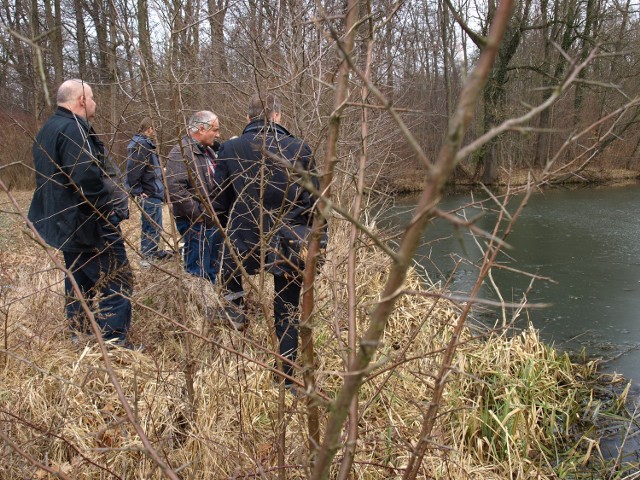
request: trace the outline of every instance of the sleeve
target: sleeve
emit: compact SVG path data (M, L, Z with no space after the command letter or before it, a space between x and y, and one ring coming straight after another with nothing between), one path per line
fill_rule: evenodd
M232 181L229 168L230 160L236 156L234 150L228 145L223 144L220 148L216 162L216 166L214 176L214 190L211 197L213 207L216 214L223 217L227 216L235 198Z
M144 170L148 162L149 151L144 146L137 142L136 142L128 149L127 166L126 164L127 174L127 184L132 195L137 196L143 193L143 190L141 180Z
M194 195L195 189L191 184L187 170L187 162L193 169L192 155L189 145L183 145L185 159L182 152L181 144L177 144L171 151L168 157L166 177L170 201L173 206L175 216L187 217L193 222L201 220L204 209L202 205Z
M305 181L310 181L316 191L319 189L319 181L315 166L315 162L311 148L305 143L301 141L296 141L289 144L287 151L288 156L291 160L298 171L303 170L308 173L307 179L303 179L297 174L293 174L294 181L288 191L287 196L291 206L289 211L285 215L292 224L305 224L309 225L313 219L314 208L317 202L317 195L308 189L305 185Z
M104 174L103 181L109 191L109 204L108 213L115 213L119 220L129 219L129 200L124 176L119 168L112 159L110 155L104 155Z

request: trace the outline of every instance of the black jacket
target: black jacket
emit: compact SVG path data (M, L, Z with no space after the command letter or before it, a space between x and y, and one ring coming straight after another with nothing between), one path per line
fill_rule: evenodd
M104 247L103 230L107 224L106 218L112 213L111 221L115 222L128 217L127 194L123 187L121 175L114 163L105 154L104 145L98 138L91 125L65 108L59 106L55 113L50 117L37 134L33 147L34 166L36 173L36 186L28 217L40 234L48 244L63 251L72 252L94 251Z
M204 222L208 226L214 226L213 220L207 212L205 205L209 200L214 190L213 171L216 166L215 153L213 149L202 145L189 136L185 136L180 142L173 147L169 154L167 164L166 177L169 195L169 200L172 205L175 217L188 219L192 223Z
M161 168L158 157L156 153L156 146L150 138L136 133L128 145L127 170L127 183L133 196L138 196L144 193L149 197L164 200L165 196Z
M227 232L239 256L255 255L258 247L273 245L272 238L283 224L290 225L311 225L315 197L302 186L301 176L295 172L294 167L311 174L310 178L317 189L318 181L315 175L313 154L309 146L289 133L284 127L275 123L266 124L261 119L246 126L241 136L223 143L218 155L215 179L219 191L214 200L214 208L217 214L228 216Z

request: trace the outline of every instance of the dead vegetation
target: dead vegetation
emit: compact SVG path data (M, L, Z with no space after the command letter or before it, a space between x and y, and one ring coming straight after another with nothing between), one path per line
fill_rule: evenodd
M272 373L274 343L269 322L256 312L249 331L242 336L216 321L217 291L205 282L184 276L177 264L168 262L150 269L138 269L134 251L129 252L136 271L133 341L145 345L143 353L113 348L109 353L117 376L140 424L156 450L181 479L307 477L310 472L305 401L280 392ZM9 226L1 256L3 293L0 306L4 327L0 397L0 420L2 435L0 478L53 478L51 471L64 478L163 478L126 417L95 342L72 345L63 314L62 277L27 234L3 195L0 217ZM422 466L422 477L449 479L556 478L559 470L577 473L586 466L605 468L596 448L585 448L597 439L576 434L602 405L593 399L590 382L595 376L595 364L576 365L543 345L533 329L511 338L502 334L478 339L465 329L429 450ZM353 470L355 478L400 478L431 398L434 374L459 312L453 305L429 295L406 295L400 300L360 392L360 433ZM318 391L314 398L326 411L342 382L346 352L344 265L344 232L334 225L332 243L321 275L314 320ZM360 311L363 316L375 305L387 259L372 248L362 248L357 278ZM414 270L406 282L407 290L436 293ZM136 218L127 223L127 238L136 246ZM251 303L259 306L269 294L268 286L262 293L253 292ZM279 454L284 455L284 472L277 467ZM278 416L278 402L284 402L284 415ZM29 194L19 194L20 200L28 204ZM284 452L278 438L284 433Z

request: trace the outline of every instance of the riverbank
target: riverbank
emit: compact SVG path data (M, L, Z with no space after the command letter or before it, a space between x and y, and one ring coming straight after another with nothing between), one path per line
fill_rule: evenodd
M539 181L544 177L544 171L532 169L503 170L499 172L497 181L492 187L498 189L503 189L507 187L521 187L533 181L541 187L564 186L571 188L599 185L603 186L612 185L623 185L635 183L640 180L640 172L636 170L613 168L586 168L578 173L557 175L548 178L543 182ZM423 190L426 185L426 171L422 169L406 169L389 176L386 185L387 191L399 194L414 194ZM480 187L479 182L472 182L470 178L463 176L459 176L454 180L448 183L446 187L448 191L466 191Z
M305 400L281 395L269 370L273 348L270 322L262 318L261 305L269 305L272 292L268 277L263 288L248 297L254 319L248 332L240 334L217 322L212 313L220 293L208 283L185 275L176 260L147 269L139 269L135 249L139 239L137 212L124 225L136 276L133 341L145 345L144 353L111 349L112 379L96 344L71 345L63 312L62 275L29 236L4 194L0 194L2 296L0 300L0 320L5 320L0 396L4 400L0 415L5 433L1 478L48 478L45 473L8 444L9 440L49 469L77 478L111 474L128 477L161 478L157 465L149 458L112 382L117 378L139 424L163 459L184 478L276 477L283 468L289 478L308 477L307 409ZM623 415L624 397L600 394L622 380L598 375L596 362L575 363L544 345L532 328L514 337L489 333L480 337L464 329L453 364L422 474L429 478L472 479L587 477L595 472L630 471L627 463L607 461L597 451L599 420L606 415ZM360 394L359 436L354 467L358 478L399 478L417 440L433 391L433 377L460 313L458 306L442 298L435 287L426 287L416 272L411 272L404 288L413 294L401 296ZM326 427L326 410L342 385L346 354L346 308L345 286L348 232L333 225L331 242L317 289L313 333L317 358L316 373L322 430ZM376 304L389 261L380 251L366 247L360 251L356 281L360 337L367 325L367 312ZM24 211L29 204L30 191L15 195Z

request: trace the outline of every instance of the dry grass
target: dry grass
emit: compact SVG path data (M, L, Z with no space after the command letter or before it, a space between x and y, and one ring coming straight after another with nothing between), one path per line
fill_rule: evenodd
M145 344L144 353L116 349L109 351L116 373L139 422L157 451L183 479L278 477L278 439L281 431L286 431L285 468L286 478L306 478L309 473L305 403L285 395L283 417L278 416L279 391L269 370L274 343L269 322L261 316L259 305L271 303L269 281L262 292L252 292L253 322L246 335L237 334L215 320L218 293L209 283L183 275L177 262L163 264L163 269L138 270L133 249L130 253L136 272L133 341ZM2 229L0 319L6 326L4 357L0 359L0 427L14 443L38 461L77 479L112 478L163 478L159 470L142 450L142 443L127 420L96 345L71 346L63 313L62 276L24 231L3 195L0 202ZM486 341L464 334L430 451L424 463L422 478L451 479L556 478L558 466L575 471L565 460L583 455L583 449L573 450L576 424L594 408L586 381L594 372L594 365L577 366L543 346L533 330L516 337L496 336ZM432 297L404 296L399 302L370 375L360 393L360 433L353 478L371 479L399 478L418 435L424 412L431 398L432 376L439 361L439 352L448 339L458 311L443 301L434 307ZM318 359L317 380L323 395L331 399L340 387L346 348L345 238L346 232L335 231L318 290L314 337ZM373 306L385 276L386 258L370 249L360 250L358 284L360 328L365 329L367 311ZM0 479L49 478L7 444L0 441ZM127 238L137 247L138 225L136 214L126 225ZM413 290L425 290L419 276L412 272L406 285ZM188 395L189 375L193 380L193 405ZM27 206L30 194L19 194L18 201Z

